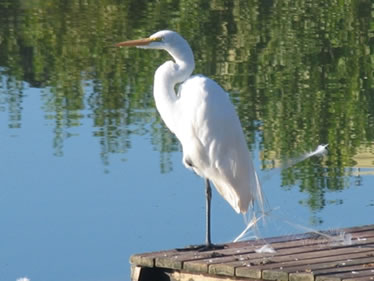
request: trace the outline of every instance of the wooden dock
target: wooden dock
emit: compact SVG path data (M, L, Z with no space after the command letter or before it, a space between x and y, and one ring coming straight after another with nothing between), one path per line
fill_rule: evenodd
M319 233L311 233L254 240L225 244L224 249L204 252L199 252L195 250L171 250L133 255L130 259L132 281L161 281L165 280L180 281L213 281L250 280L254 281L267 280L296 281L364 281L374 280L374 225L369 225ZM269 249L274 249L274 253L259 253L259 249L265 245L269 245Z

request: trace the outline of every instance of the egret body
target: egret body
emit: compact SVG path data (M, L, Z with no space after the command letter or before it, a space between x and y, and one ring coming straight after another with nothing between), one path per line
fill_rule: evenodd
M118 43L114 46L134 46L150 49L159 49L167 51L173 59L165 62L155 71L153 92L157 109L166 125L176 136L182 145L184 165L205 179L207 208L206 215L206 248L212 248L210 229L210 212L211 192L210 181L214 184L218 192L231 206L238 213L246 213L248 209L252 209L255 201L262 207L262 192L239 119L227 93L214 81L201 75L191 76L195 66L193 53L187 41L177 33L172 31L165 30L155 33L148 38ZM176 84L180 84L177 93L175 90Z

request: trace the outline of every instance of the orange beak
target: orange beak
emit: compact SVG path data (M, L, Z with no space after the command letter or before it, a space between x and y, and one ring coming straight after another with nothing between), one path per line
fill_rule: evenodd
M130 46L142 46L150 44L152 42L160 40L157 38L142 38L144 39L133 40L121 42L114 45L115 47Z

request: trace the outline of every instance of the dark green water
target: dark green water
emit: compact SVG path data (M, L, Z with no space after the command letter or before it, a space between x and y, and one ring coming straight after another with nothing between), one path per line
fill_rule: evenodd
M354 157L360 149L373 150L374 126L373 38L374 34L373 9L371 1L216 1L210 3L203 1L102 1L98 4L87 1L1 1L0 47L1 83L1 109L8 118L8 126L15 129L22 126L22 81L28 82L32 87L45 88L43 109L45 117L55 121L54 152L61 156L69 127L78 126L82 117L81 110L87 109L97 130L94 135L103 145L103 157L111 153L123 153L130 145L126 136L139 130L144 123L158 124L160 121L150 117L146 110L153 107L151 92L154 69L166 59L166 54L159 52L146 52L134 49L118 50L109 47L112 43L126 39L143 37L163 28L178 30L191 42L197 61L196 73L203 73L218 80L225 89L231 93L251 145L255 142L255 132L259 135L264 168L268 161L296 156L323 143L329 143L329 159L316 171L311 161L302 164L295 169L285 171L282 178L284 186L298 181L311 192L325 188L335 190L345 188L341 178L354 163ZM174 139L164 130L155 129L151 131L156 147L164 153L177 149ZM92 93L85 93L85 83L93 86ZM316 172L329 178L315 177ZM137 124L132 130L128 125Z

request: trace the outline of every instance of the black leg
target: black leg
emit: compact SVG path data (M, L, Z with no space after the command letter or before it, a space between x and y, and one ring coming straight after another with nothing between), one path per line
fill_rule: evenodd
M211 187L210 182L209 180L205 178L206 196L206 241L205 246L204 246L197 250L200 251L217 250L225 248L224 247L224 245L216 245L211 243L211 207L212 191Z
M223 249L225 245L215 245L211 243L211 205L212 191L210 183L208 179L205 179L206 197L206 241L205 245L200 245L192 246L186 247L188 248L176 249L179 251L209 251ZM212 255L219 255L219 253L213 252Z
M210 224L211 218L211 202L212 192L209 180L207 179L205 179L206 195L206 247L209 248L212 246L211 239L211 222Z

